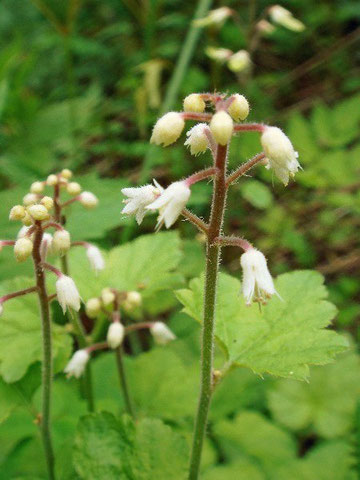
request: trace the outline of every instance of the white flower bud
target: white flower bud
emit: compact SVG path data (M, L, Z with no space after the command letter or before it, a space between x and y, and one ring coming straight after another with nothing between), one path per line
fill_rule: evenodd
M162 145L165 147L175 142L180 136L185 125L184 120L179 112L168 112L157 121L153 129L152 135L149 143L153 143L157 145Z
M17 239L25 237L27 235L27 231L28 232L30 227L24 225L19 231L17 235Z
M48 211L52 209L54 204L54 202L52 198L48 196L44 196L41 200L40 202Z
M297 159L298 155L294 150L291 142L279 127L266 127L261 137L261 141L265 154L269 161L269 167L273 168L276 176L286 185L288 184L290 175L292 178L301 167Z
M30 216L35 220L39 221L48 220L50 217L49 213L45 206L40 204L35 204L28 207L27 206L27 210Z
M14 247L14 253L15 257L18 262L22 262L26 260L31 254L33 250L33 243L29 238L25 237L16 240Z
M208 139L204 130L209 128L207 124L203 123L200 123L191 128L186 134L187 138L184 145L189 147L192 155L197 155L206 151L209 144Z
M110 288L104 288L101 293L101 299L104 306L108 306L112 304L115 300L115 295L113 291L112 292Z
M233 94L233 100L228 108L228 113L230 114L234 121L239 122L237 121L242 121L246 119L249 113L249 104L247 100L244 96L239 94L235 94L234 96Z
M227 65L230 70L234 72L243 72L247 71L250 67L251 65L251 61L250 54L245 50L241 50L231 55L231 56L228 60L228 61Z
M233 53L231 50L223 48L207 47L205 51L205 54L211 59L222 63L229 59Z
M151 210L159 210L159 215L157 227L160 227L165 221L166 228L170 228L175 222L180 215L190 196L191 192L185 181L179 181L173 183L152 203L145 208Z
M220 7L216 9L210 11L206 17L198 19L193 21L193 24L198 27L202 27L214 25L221 25L227 18L233 14L233 12L230 8L225 6L226 7Z
M52 235L48 233L44 233L42 239L40 247L40 254L41 258L43 261L45 260L48 253L51 249L52 243L53 238Z
M75 352L69 362L66 366L64 370L68 378L72 376L79 378L83 373L90 358L89 354L86 349L82 349Z
M85 308L86 313L89 318L96 318L99 314L101 310L101 302L99 298L95 297L94 298L90 298L86 303Z
M71 178L73 174L71 170L67 169L63 169L61 172L61 176L66 179L70 179Z
M62 308L64 314L65 314L66 308L70 307L77 311L80 309L80 295L76 286L72 278L65 275L61 275L56 282L56 288L57 298L59 303Z
M41 194L44 190L44 183L40 181L37 181L33 183L32 184L30 187L30 192L36 194Z
M21 220L24 225L28 227L32 225L33 224L33 220L29 214L30 213L26 212L24 217L21 219L23 220Z
M53 174L52 174L47 177L46 184L49 186L53 186L57 185L58 181L58 179L57 175Z
M275 30L275 27L270 23L267 20L263 19L264 20L260 20L256 25L256 28L262 33L268 35L272 34Z
M37 195L33 193L27 193L23 198L23 203L25 206L29 206L37 203L38 199L38 195Z
M165 345L170 342L176 339L176 337L172 331L162 322L155 322L151 328L150 329L150 333L151 333L153 337L155 342L160 345Z
M140 293L136 291L131 291L127 292L125 301L123 302L123 306L125 310L130 311L138 307L142 304L142 297Z
M91 192L85 191L80 194L79 199L80 203L86 208L90 209L94 208L98 205L98 201L97 197Z
M226 145L230 141L233 131L233 121L229 114L223 110L214 114L211 120L210 125L210 129L217 143L221 145Z
M263 303L274 294L276 293L273 280L267 266L266 257L258 250L250 247L241 257L240 261L243 271L243 278L242 289L247 305L250 305L255 296L255 301Z
M300 32L305 29L305 25L299 20L294 17L291 12L284 8L279 5L275 5L270 8L269 12L270 18L273 22L295 32Z
M146 207L150 204L157 198L158 198L164 189L154 180L156 186L150 185L150 184L135 188L124 188L120 191L129 199L124 200L125 206L121 213L129 215L135 215L136 220L139 225L141 224L146 213L147 212Z
M119 322L114 322L109 326L107 334L107 342L109 346L111 349L115 349L119 347L122 343L124 338L125 330L123 325Z
M52 250L54 254L58 254L62 256L68 252L71 246L71 241L69 232L65 230L56 230L53 236L52 246Z
M21 205L16 205L10 209L9 220L15 221L16 220L22 220L25 216L26 212L25 208Z
M69 194L74 196L79 194L81 191L81 187L79 183L75 182L69 182L67 186L67 191Z
M184 98L183 105L183 110L186 112L193 112L200 113L204 112L206 104L205 103L200 94L193 93Z
M88 247L87 246L86 253L92 269L97 273L105 268L105 263L102 255L100 250L96 247L96 246L92 245Z

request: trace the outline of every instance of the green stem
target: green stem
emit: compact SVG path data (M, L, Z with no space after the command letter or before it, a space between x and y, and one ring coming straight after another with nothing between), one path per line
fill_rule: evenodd
M130 416L134 417L134 411L130 397L129 390L126 378L125 370L123 360L123 355L122 348L120 345L115 351L118 371L119 375L120 382L123 392L125 403L125 407L127 412Z
M46 288L44 271L41 265L41 258L40 249L43 233L43 231L40 223L36 223L36 228L33 251L33 257L41 316L42 328L43 351L42 372L42 413L40 426L49 479L55 480L54 465L54 456L51 435L51 423L50 419L51 411L51 397L52 375L52 348L51 325L50 313L48 300L48 296Z
M219 245L213 243L216 237L220 236L222 227L225 207L227 190L226 183L226 172L227 146L223 146L219 145L217 149L216 162L215 166L218 168L218 173L215 179L210 220L208 233L206 257L205 289L204 294L204 317L202 331L201 385L200 395L195 425L190 463L189 480L198 480L202 451L206 428L208 414L212 393L212 379L213 361L216 295L219 265L220 249Z
M159 113L161 115L172 109L183 81L201 32L200 28L191 23L181 51L167 89L162 107ZM156 152L156 148L151 144L143 163L143 168L139 180L140 183L147 181L150 173L154 156L154 152ZM194 16L194 20L205 16L211 6L212 0L199 0L197 6L196 11Z

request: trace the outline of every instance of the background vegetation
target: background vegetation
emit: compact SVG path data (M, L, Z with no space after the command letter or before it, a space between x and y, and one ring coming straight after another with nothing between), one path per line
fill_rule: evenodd
M169 85L194 14L194 3L174 0L65 0L3 0L0 5L0 170L1 238L11 238L18 226L8 223L8 211L26 192L31 182L66 167L73 169L84 188L95 192L101 203L93 215L76 210L68 225L73 236L96 242L106 250L124 245L111 253L118 284L136 288L141 276L129 275L134 267L129 260L135 252L138 270L150 266L155 251L159 262L167 258L167 270L154 272L154 288L146 294L144 309L137 316L166 318L180 339L164 349L150 347L149 337L141 337L141 346L127 345L130 384L140 416L158 417L189 438L198 385L198 327L182 312L178 301L161 279L168 274L168 287L185 288L189 279L198 276L203 267L202 242L188 223L178 222L179 236L174 232L159 235L158 245L138 236L153 232L153 218L146 218L141 228L121 216L121 187L155 178L165 185L202 167L203 158L191 156L180 143L167 149L149 148L149 135L155 119L164 108L180 109L182 97L192 92L213 91L240 92L249 99L252 109L249 119L282 126L292 140L304 169L286 189L263 168L231 191L227 221L233 233L246 236L267 255L272 273L279 274L296 269L315 269L325 275L330 300L338 309L334 327L352 338L352 353L341 356L333 366L311 368L311 383L260 378L244 370L231 373L215 394L203 469L203 479L280 479L284 478L342 480L357 478L360 434L360 364L356 346L359 340L360 256L359 236L360 218L360 149L359 2L348 0L294 0L281 3L307 26L301 33L280 27L263 37L251 55L251 71L237 73L206 55L207 47L251 50L255 19L272 3L265 1L229 1L225 3L237 13L221 25L198 29L200 36L177 92L169 97ZM31 326L37 322L30 316L0 341L0 372L4 380L0 385L0 479L45 478L36 428L32 422L30 401L37 405L39 358L36 353L17 365L7 365L22 348L37 342ZM79 414L87 413L74 382L66 382L59 373L55 386L55 442L60 453L59 478L120 478L108 472L101 477L95 467L103 452L89 465L92 456L85 428L104 430L104 443L109 429L122 439L122 428L108 413L97 419L98 425L81 424L76 435L75 472L68 459ZM97 408L118 413L120 402L112 357L104 354L93 362ZM12 254L4 249L0 257L1 291L7 291L32 269L30 263L14 268ZM258 151L258 134L236 137L230 153L230 166L245 160ZM186 445L167 442L166 427L157 420L150 426L145 419L143 429L151 428L160 449L186 452ZM201 216L208 215L208 185L195 186L190 205ZM233 248L223 252L226 270L239 277L238 252ZM83 297L94 294L87 282L85 264L78 280ZM60 371L70 347L69 341L58 359ZM64 321L58 310L54 311L59 328ZM17 341L28 330L29 344ZM21 303L14 307L14 318L21 315ZM173 463L182 469L181 454ZM72 262L83 262L76 253ZM225 4L214 1L212 8ZM171 260L166 257L171 246Z

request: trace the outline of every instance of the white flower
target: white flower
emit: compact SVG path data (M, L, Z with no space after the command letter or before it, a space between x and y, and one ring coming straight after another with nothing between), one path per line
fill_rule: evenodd
M292 178L298 170L301 167L297 159L299 155L295 151L290 140L279 127L266 127L261 137L261 141L265 154L269 161L269 168L271 167L275 170L275 175L286 185L288 184L290 175Z
M44 233L42 239L40 247L40 253L41 259L44 261L46 259L47 255L51 248L53 239L52 235L48 233Z
M230 141L233 131L233 121L229 114L223 110L221 110L213 115L210 124L210 129L216 141L221 145L226 145Z
M189 147L192 155L197 155L201 153L205 152L209 144L208 139L204 130L209 128L206 123L200 123L191 128L186 134L187 138L184 145Z
M30 187L30 192L35 194L39 194L43 192L45 187L44 182L38 181L37 181L33 183L32 184Z
M66 308L70 307L77 311L80 309L80 295L74 282L70 276L63 275L57 279L56 284L56 290L58 301L62 308L64 314L65 314Z
M26 212L24 207L21 205L16 205L10 209L9 220L13 221L16 220L22 220L25 216Z
M251 58L249 53L245 50L241 50L231 55L231 56L228 60L228 64L227 64L229 69L234 72L240 72L247 71L251 65Z
M100 249L93 245L89 245L91 246L87 247L86 252L88 259L93 270L97 273L105 268L105 263L102 255Z
M124 337L125 331L124 326L119 322L113 322L109 327L107 334L107 343L109 344L110 348L115 349L121 345Z
M17 235L18 240L20 238L21 238L25 237L30 228L30 226L26 226L24 225L19 231Z
M221 25L227 18L233 14L233 12L230 8L225 6L226 7L220 7L209 12L206 17L201 18L193 21L193 24L198 27L203 27L213 25Z
M81 191L81 187L79 183L75 182L70 182L67 186L67 192L71 195L78 195Z
M294 17L291 12L284 8L279 5L275 5L270 8L269 13L270 17L273 22L278 24L288 29L296 32L300 32L305 29L305 25L299 20Z
M90 298L86 303L85 307L86 313L89 318L96 318L100 312L101 310L101 302L99 298L95 297L94 298Z
M86 349L76 350L69 362L66 366L64 370L68 377L74 376L75 378L79 378L83 373L90 358L89 354Z
M44 205L38 204L34 204L27 207L27 210L31 217L35 220L41 221L49 219L50 216L47 209Z
M37 195L33 193L27 193L23 198L23 203L25 206L29 206L37 203L38 199L38 195Z
M155 322L150 329L150 333L151 333L153 337L155 342L160 345L165 345L170 342L176 339L176 337L172 331L162 322Z
M125 301L123 302L123 306L125 310L130 311L138 307L142 304L142 297L140 293L136 291L131 291L127 292Z
M79 196L79 200L82 205L86 208L90 209L95 208L98 204L98 199L92 192L84 191Z
M44 196L41 200L40 202L48 211L52 209L54 204L54 202L52 198L48 196Z
M128 198L123 201L126 205L123 209L121 213L129 215L135 215L136 220L139 225L141 224L146 213L147 212L146 207L156 200L164 190L155 180L155 186L150 184L139 187L133 188L124 188L120 191Z
M52 245L52 249L55 254L63 255L67 253L71 246L71 243L70 234L67 230L61 229L63 230L56 230L53 236Z
M251 248L241 255L240 261L243 271L243 278L242 289L247 305L251 304L253 297L255 297L256 301L264 302L274 294L276 293L273 280L267 266L266 258L258 249Z
M249 104L247 100L244 96L239 94L236 94L232 96L233 100L228 108L228 112L235 121L241 121L245 120L249 113Z
M191 192L189 188L184 181L179 181L173 183L152 203L146 207L146 209L153 210L159 210L159 214L157 228L159 228L165 221L166 228L170 228L175 222L181 213L187 202L190 196Z
M21 237L16 240L14 247L14 253L15 257L18 262L22 262L26 260L31 254L33 250L33 242L27 237Z
M183 104L183 108L185 112L195 112L200 113L204 112L206 106L205 102L199 94L194 93L189 95L184 99Z
M157 145L162 145L165 147L175 142L180 136L185 125L184 120L179 112L169 112L162 116L156 123L153 129L152 135L149 143L153 143Z

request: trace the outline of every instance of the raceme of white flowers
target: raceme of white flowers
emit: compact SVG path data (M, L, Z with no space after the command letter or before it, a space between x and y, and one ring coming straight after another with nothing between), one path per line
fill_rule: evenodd
M242 291L247 305L250 305L253 300L265 303L272 295L276 293L272 277L268 269L266 258L258 249L251 248L241 255L240 262L242 267L243 273Z
M61 275L56 282L56 288L57 298L59 303L62 308L64 315L68 307L72 308L79 312L81 300L80 295L74 282L72 278L66 275Z
M79 378L83 373L90 358L90 354L88 353L86 349L76 350L69 362L66 366L64 370L68 377L72 377Z
M170 342L176 339L176 337L174 333L162 322L155 322L150 328L150 333L151 333L153 337L155 342L159 345L165 345Z

